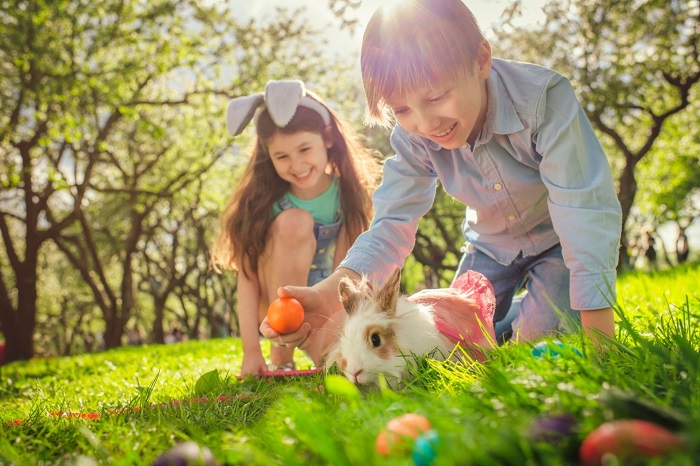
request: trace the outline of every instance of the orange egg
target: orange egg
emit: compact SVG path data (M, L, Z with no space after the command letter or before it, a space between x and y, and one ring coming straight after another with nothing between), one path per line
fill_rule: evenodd
M290 333L295 331L300 328L304 320L304 311L300 302L294 298L284 298L275 299L270 305L267 312L268 323L272 329L280 333Z
M424 416L414 413L408 413L391 420L387 423L384 429L378 435L375 446L376 451L382 455L387 456L408 447L410 442L431 429L431 425L428 419Z

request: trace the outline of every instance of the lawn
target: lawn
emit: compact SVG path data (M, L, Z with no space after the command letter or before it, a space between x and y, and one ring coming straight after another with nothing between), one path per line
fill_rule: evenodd
M242 354L239 339L198 341L164 346L129 347L97 354L14 363L0 368L0 464L35 465L148 465L172 446L190 440L209 448L220 464L269 465L323 465L412 464L411 443L387 458L375 452L375 438L389 420L410 412L427 416L439 440L427 449L435 454L434 465L577 465L581 442L604 422L630 418L648 420L677 434L684 444L674 453L655 459L646 454L647 464L694 465L700 457L700 290L700 267L696 265L653 273L632 273L619 279L618 337L612 351L597 352L581 334L560 337L565 345L559 355L534 357L532 344L507 345L492 352L485 362L459 366L422 359L405 389L359 390L332 373L288 381L236 381ZM569 434L543 440L534 426L540 419L565 414L575 422ZM637 438L650 445L654 440L651 434ZM608 464L625 464L610 458Z

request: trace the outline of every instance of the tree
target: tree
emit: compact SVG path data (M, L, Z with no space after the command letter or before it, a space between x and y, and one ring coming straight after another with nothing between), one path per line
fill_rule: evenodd
M541 27L535 30L514 25L523 2L514 2L501 30L496 33L498 50L506 57L544 64L560 71L571 79L580 96L587 114L609 150L617 176L618 194L622 207L624 228L627 223L638 189L638 165L647 157L654 156L659 140L672 118L689 111L700 80L700 6L696 0L611 1L583 0L548 0L544 7L545 18ZM626 232L623 228L622 245L627 243Z
M661 223L668 221L678 221L686 226L696 217L699 206L693 204L693 197L700 193L700 132L695 124L697 111L691 111L669 122L659 139L654 155L640 163L638 169L639 177L644 180L645 189L640 192L636 203L642 214L654 216Z
M199 179L184 196L188 202L184 202L177 196L169 203L150 215L143 242L145 246L142 252L140 290L153 301L152 342L164 343L164 324L167 311L172 314L196 335L203 317L208 322L211 336L221 336L215 330L224 323L229 321L236 285L230 274L216 275L209 267L209 252L220 209L211 183ZM187 302L193 302L194 315L190 323L187 313Z
M4 248L0 260L0 330L5 336L7 361L30 358L34 352L32 338L36 323L38 263L39 251L47 241L53 241L81 273L109 324L105 336L108 347L118 345L134 306L134 265L145 218L156 206L206 172L227 149L222 141L224 100L260 85L259 80L286 69L275 64L290 62L289 57L308 47L307 29L291 16L280 14L276 21L261 25L253 21L241 25L225 9L204 6L195 0L119 0L3 2L0 12L0 44L0 105L9 111L0 114L0 163L8 169L0 174L0 229ZM107 218L105 212L113 212L117 217ZM312 57L307 66L317 64ZM180 144L188 136L190 144Z

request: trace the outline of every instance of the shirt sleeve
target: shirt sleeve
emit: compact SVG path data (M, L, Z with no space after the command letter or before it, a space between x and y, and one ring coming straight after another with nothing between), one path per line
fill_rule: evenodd
M609 163L589 121L577 99L569 81L560 76L551 81L538 109L538 118L542 121L533 138L536 151L543 156L540 166L541 178L548 190L548 205L554 228L560 239L565 263L570 272L571 308L579 310L590 310L611 307L616 299L615 286L621 227L621 207L615 191Z
M360 274L366 274L373 280L380 282L398 268L402 267L406 258L411 252L415 243L415 236L420 219L428 212L434 202L437 180L437 176L423 147L410 141L401 128L397 126L392 133L391 144L397 154L384 161L382 181L372 196L375 215L368 230L359 236L339 266L348 268Z

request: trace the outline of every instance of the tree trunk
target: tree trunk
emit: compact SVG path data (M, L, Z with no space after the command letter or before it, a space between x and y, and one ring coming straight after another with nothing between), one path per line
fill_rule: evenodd
M154 319L152 327L152 336L151 334L152 343L160 344L164 344L164 331L163 326L164 316L165 300L154 296Z
M34 355L34 343L33 338L36 321L36 303L37 299L36 282L36 270L34 267L34 273L21 277L17 285L18 297L18 304L17 309L10 309L3 322L3 330L5 338L5 362L10 362L31 359Z
M634 201L636 195L637 185L635 173L636 162L632 156L627 156L625 165L619 179L619 188L618 197L621 205L622 217L622 226L620 246L620 259L617 268L618 272L622 270L627 264L629 260L626 248L628 241L626 229L626 223L629 217Z

